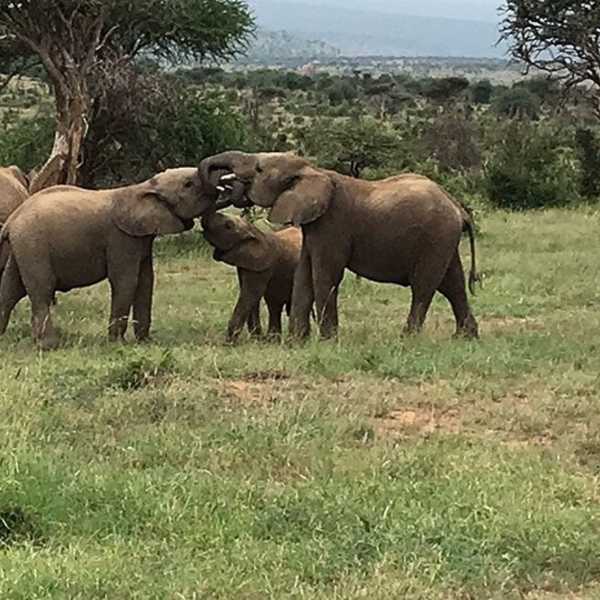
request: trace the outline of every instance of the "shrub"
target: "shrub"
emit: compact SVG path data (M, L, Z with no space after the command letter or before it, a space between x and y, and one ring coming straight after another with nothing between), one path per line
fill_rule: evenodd
M493 108L497 114L511 118L519 118L538 119L540 110L540 100L538 96L525 87L520 87L516 86L511 89L502 90L494 99L493 104Z
M561 132L546 125L512 121L499 132L494 149L485 167L485 180L487 192L492 203L498 207L517 210L566 205L579 199L580 167L573 149L569 144L570 140L561 138Z
M5 113L0 124L4 132L0 138L0 165L16 164L26 172L43 164L47 159L50 153L54 139L55 123L52 114L41 109L34 117L23 117L14 112Z
M581 162L582 173L581 180L581 192L584 197L589 198L596 198L600 197L600 179L598 175L600 172L600 142L597 136L592 130L585 128L581 128L576 131L575 139L577 151Z

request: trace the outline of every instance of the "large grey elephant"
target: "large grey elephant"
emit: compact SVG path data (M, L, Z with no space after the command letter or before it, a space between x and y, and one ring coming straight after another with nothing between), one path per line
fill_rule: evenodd
M111 288L112 302L109 326L109 339L114 340L122 338L126 330L130 311L133 306L134 332L139 341L149 336L154 275L152 257L153 240L157 234L176 234L192 228L194 219L214 207L215 195L204 186L195 168L179 168L165 171L140 184L111 190L93 191L71 186L55 186L37 193L12 214L0 233L0 244L9 246L8 260L0 284L0 334L5 332L13 308L25 295L29 296L32 306L32 330L34 338L42 348L54 348L59 341L50 317L50 305L55 291L65 291L94 284L108 277Z
M290 227L277 232L263 231L251 223L237 216L212 212L202 218L204 236L215 249L213 256L217 260L237 267L239 286L239 296L228 325L227 336L230 341L235 341L246 323L251 334L261 335L260 310L260 300L264 297L269 313L268 334L275 336L281 335L281 321L283 309L290 311L294 274L300 258L302 235L298 228Z
M0 226L4 224L8 218L25 200L29 195L28 189L29 185L28 181L26 177L19 167L15 166L0 167Z
M239 152L228 152L202 160L199 170L206 184L214 183L214 173L230 172L220 179L221 186L229 189L226 199L238 206L250 203L271 209L270 220L275 223L299 225L303 231L302 255L295 277L290 328L293 335L303 337L309 334L311 305L315 302L322 337L336 335L338 324L338 289L346 268L367 279L412 287L412 301L406 329L410 333L421 329L435 292L439 291L450 301L456 321L457 335L478 337L478 326L468 302L459 248L462 231L467 231L470 237L472 263L469 281L471 289L476 279L474 231L468 212L439 186L428 178L414 174L405 174L374 182L359 180L318 168L302 158L289 153L248 154Z

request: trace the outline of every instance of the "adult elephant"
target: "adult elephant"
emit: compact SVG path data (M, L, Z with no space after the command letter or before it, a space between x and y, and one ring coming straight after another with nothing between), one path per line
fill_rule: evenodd
M8 218L25 200L29 195L28 189L29 185L28 181L26 177L19 167L15 166L0 167L0 226L6 222Z
M32 304L32 334L42 348L56 347L58 340L50 316L50 305L55 291L67 291L109 279L112 299L109 332L111 341L124 337L130 312L133 307L134 333L140 341L149 335L154 276L152 258L153 241L157 234L174 234L190 229L195 218L214 208L214 189L203 186L196 168L169 169L140 184L109 190L92 191L72 186L55 186L37 193L12 214L0 233L0 242L4 249L8 246L8 261L0 283L0 334L5 332L12 309L27 294Z
M414 174L406 174L374 182L359 180L318 168L297 155L274 153L250 154L238 152L228 152L203 160L198 169L205 182L215 182L215 173L230 172L220 177L221 189L227 188L226 201L242 207L249 201L259 206L271 208L271 222L300 225L303 231L303 248L294 283L290 328L293 335L303 337L309 334L311 305L315 302L322 337L336 335L338 324L337 298L345 267L367 279L412 287L412 301L406 329L410 333L421 329L436 289L449 300L455 316L457 335L473 338L478 337L478 326L469 305L459 247L462 232L467 231L470 235L472 264L469 281L471 289L476 280L475 251L473 224L466 210L439 186L428 178Z

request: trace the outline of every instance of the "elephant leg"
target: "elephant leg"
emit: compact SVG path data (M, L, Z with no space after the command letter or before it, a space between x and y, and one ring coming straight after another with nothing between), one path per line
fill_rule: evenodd
M466 289L464 271L458 250L453 257L446 273L438 289L447 298L451 305L456 321L456 336L471 338L479 338L477 322L472 313L468 300Z
M294 277L290 315L290 333L293 337L302 338L306 338L310 333L310 315L314 300L314 294L311 259L305 243L303 244L300 261L296 269Z
M135 336L138 341L148 340L151 323L152 303L153 296L154 276L152 253L141 262L133 307L134 331Z
M258 302L251 310L247 320L247 324L249 333L253 336L258 337L262 336L262 326L260 316L260 302Z
M273 302L267 302L269 317L268 333L270 337L276 338L281 336L282 328L282 317L283 305Z
M18 270L24 287L31 301L32 317L31 321L33 339L42 350L56 349L60 341L52 322L50 309L55 292L56 283L49 257L39 248L25 246L20 248L24 258L21 266ZM26 261L26 268L22 265Z
M434 295L440 284L448 267L448 261L441 262L431 259L428 255L424 255L419 262L413 276L411 285L412 295L411 306L404 332L407 334L414 334L420 332L422 328Z
M17 303L27 294L21 278L14 256L10 254L0 281L0 335L5 333L12 312Z
M122 340L125 335L128 323L128 320L132 305L136 299L136 294L138 286L138 276L140 269L139 262L134 268L121 271L117 273L109 273L109 281L111 288L111 311L109 325L109 341L115 341Z
M320 264L317 260L312 267L316 309L316 317L319 325L321 337L325 339L331 338L337 336L338 324L338 309L337 304L338 294L338 290L344 275L344 266L339 265L333 266L330 264Z
M235 307L229 322L227 330L227 341L234 342L239 336L246 324L250 327L250 323L252 319L253 313L257 314L260 301L266 290L268 279L255 273L245 271L240 269L238 273L240 285L240 293Z

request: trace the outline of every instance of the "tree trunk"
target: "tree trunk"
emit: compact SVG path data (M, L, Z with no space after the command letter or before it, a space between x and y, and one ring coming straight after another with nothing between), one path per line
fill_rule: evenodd
M66 95L55 86L56 102L56 128L54 144L49 158L35 176L31 184L31 194L50 186L62 184L74 185L78 184L78 174L81 163L81 155L83 143L87 134L87 115L90 102L88 90L84 82L71 79L69 83L68 90Z

